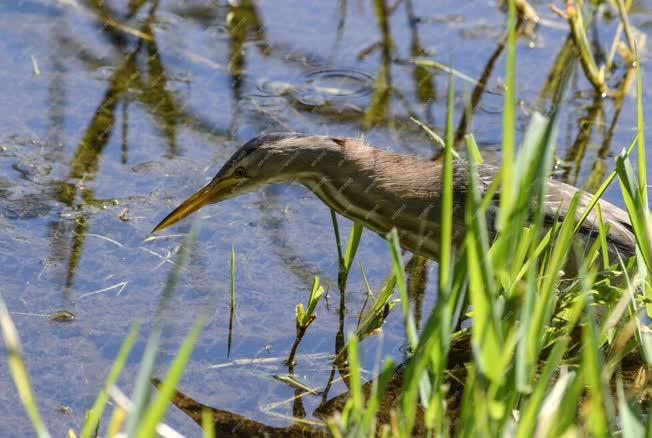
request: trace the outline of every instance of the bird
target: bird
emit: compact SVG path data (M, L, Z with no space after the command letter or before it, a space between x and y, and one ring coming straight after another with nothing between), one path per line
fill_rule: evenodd
M370 146L361 138L327 136L287 132L259 135L244 144L228 159L211 181L184 201L155 227L152 233L162 230L185 218L206 205L220 202L258 189L266 184L299 183L316 195L323 203L343 216L360 224L384 238L395 227L398 231L400 245L413 253L438 261L440 254L439 246L443 165L440 161L427 160ZM607 239L610 260L625 259L635 254L636 241L628 215L625 211L604 200L599 200L603 221L609 224ZM550 224L556 219L562 220L568 211L573 195L578 195L577 220L593 199L590 193L552 178L546 178L543 202L544 223ZM465 230L464 207L469 186L469 163L463 159L455 158L452 163L453 184L452 239L453 248L460 248L464 244ZM480 192L485 193L499 172L498 168L488 164L474 164L472 168L476 175ZM578 228L578 235L588 241L598 237L597 218L594 208ZM493 206L487 210L487 225L489 239L496 236L497 196Z

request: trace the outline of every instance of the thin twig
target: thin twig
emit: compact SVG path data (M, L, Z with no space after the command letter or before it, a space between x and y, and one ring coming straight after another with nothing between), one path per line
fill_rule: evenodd
M160 239L164 239L180 237L184 237L187 235L185 234L170 234L166 235L153 235L149 236L143 240L143 243L151 241Z
M102 235L90 233L84 233L84 235L83 236L88 237L94 237L102 239L114 244L120 247L125 248L125 245L122 244L108 237ZM74 231L73 230L72 234L79 237L83 237L82 235Z
M534 8L529 4L527 0L516 0L515 5L520 15L530 21L534 23L539 23L539 17Z
M246 358L240 359L236 359L232 361L208 366L208 369L217 369L242 365L265 364L282 364L287 358L286 356L278 357L258 358L254 358L250 359ZM295 356L304 360L313 360L328 359L333 357L332 353L320 352L322 353L300 354Z
M606 66L609 71L613 65L613 61L615 57L615 54L620 43L620 39L623 31L623 26L621 21L617 27L610 50L607 56Z
M604 68L598 68L590 48L583 20L581 8L580 4L575 0L567 0L565 15L570 27L573 40L580 54L580 60L586 77L600 95L604 97L609 92L604 76Z
M631 54L635 53L636 47L635 41L628 17L627 9L624 4L622 0L616 0L617 4L622 26L629 49ZM629 60L629 62L633 61L633 59Z
M468 82L474 85L478 85L480 83L473 78L453 68L446 65L433 60L417 58L412 58L406 61L411 64L422 65L420 66L435 68L447 73L451 74L456 77L460 79Z
M35 76L39 76L41 73L36 57L33 55L31 55L31 60L33 69L33 73Z
M81 295L78 299L81 299L85 297L109 291L115 289L119 287L120 288L116 295L116 296L120 295L128 283L128 281L124 281L114 285L98 290Z

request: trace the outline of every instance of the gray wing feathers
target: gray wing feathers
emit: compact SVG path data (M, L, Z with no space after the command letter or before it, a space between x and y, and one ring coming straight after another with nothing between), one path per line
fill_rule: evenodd
M579 192L578 207L575 218L579 220L591 202L593 195L570 185L548 177L546 181L546 192L544 196L543 205L546 222L550 225L555 218L563 220L564 214L567 210L575 193ZM609 225L607 240L612 250L617 249L624 259L635 254L636 241L627 212L604 200L600 200L599 203L604 223ZM593 239L598 237L598 223L596 211L596 207L594 207L579 229L579 233L589 238ZM495 177L498 170L496 167L488 165L480 165L476 167L479 182L483 191L486 190ZM494 201L498 202L500 189L494 194Z
M604 223L609 225L607 241L620 252L624 259L635 254L636 241L628 215L625 211L604 200L598 201ZM591 202L593 195L554 179L548 179L546 192L544 200L544 206L546 217L554 218L557 214L561 220L564 216L557 212L567 210L575 193L579 192L578 206L575 218L579 220ZM596 238L598 234L598 224L596 208L594 207L581 226L579 232L587 237Z

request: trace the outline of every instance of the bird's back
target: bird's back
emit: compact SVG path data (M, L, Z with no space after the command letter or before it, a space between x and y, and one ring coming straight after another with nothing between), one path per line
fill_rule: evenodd
M441 211L442 169L441 163L372 147L353 139L340 139L342 159L336 170L324 170L331 187L327 191L323 184L314 192L327 204L345 216L359 222L383 236L393 227L398 228L402 245L407 249L437 261L438 255ZM604 223L610 227L607 236L612 262L618 261L617 252L625 259L635 254L636 241L626 212L606 201L600 199L599 203ZM548 225L556 219L563 220L575 193L579 193L576 215L578 220L591 202L592 195L565 183L549 178L546 182L546 193L543 201L544 217ZM461 160L453 160L453 240L455 245L462 245L465 233L464 205L467 198L468 176L468 162ZM579 229L579 235L589 242L598 236L597 216L594 207ZM498 173L498 167L483 164L475 166L481 191L485 191ZM490 237L495 235L495 219L496 207L486 215Z
M607 240L611 256L614 262L618 261L617 252L624 259L635 255L636 241L628 214L623 210L604 200L599 200L598 204L600 208L603 223L608 227ZM576 219L579 220L592 200L593 195L589 193L554 179L548 179L546 192L544 200L544 207L545 217L552 220L559 211L567 211L573 196L578 192L578 207L576 211ZM596 211L597 207L593 207L580 227L578 233L593 240L598 237L598 220Z
M562 221L565 217L571 204L572 199L577 192L578 197L576 212L576 220L580 220L591 203L593 194L552 178L547 178L544 197L542 203L545 225L551 225L555 220ZM617 252L624 259L633 256L635 252L636 242L632 227L627 212L604 200L599 200L598 203L602 216L603 223L608 226L607 241L613 263L618 261ZM598 237L597 205L589 213L578 229L579 237L584 237L589 242ZM497 167L489 165L482 165L477 167L482 187L486 189L499 171ZM532 211L537 207L533 200ZM495 201L498 201L499 191L495 196Z

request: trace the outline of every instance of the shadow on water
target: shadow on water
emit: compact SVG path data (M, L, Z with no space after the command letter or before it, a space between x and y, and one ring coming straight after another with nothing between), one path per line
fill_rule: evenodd
M170 401L201 427L202 421L202 411L208 411L211 416L217 436L270 436L274 437L289 436L330 436L327 432L325 421L344 408L351 395L346 391L329 399L324 398L313 412L312 417L318 420L307 420L305 410L301 401L303 397L313 397L319 395L313 388L298 388L290 382L290 386L295 388L293 397L283 402L275 404L274 409L283 404L292 404L291 416L284 417L291 421L290 426L280 427L270 426L264 422L256 421L228 410L221 409L202 403L177 390ZM449 367L445 381L447 389L447 403L446 407L450 420L451 434L458 426L455 420L464 389L463 383L469 370L464 365L472 360L472 353L470 336L468 332L453 338L449 355ZM409 366L409 360L395 367L380 401L376 419L379 426L391 424L393 411L400 400L403 374ZM640 359L637 352L630 352L623 360L623 371L625 390L629 393L642 397L645 406L649 401L646 388L638 382L641 368ZM362 385L363 398L368 399L377 379L371 379ZM423 421L419 419L413 432L414 436L424 436ZM420 406L417 410L417 419L424 415L423 410ZM161 383L159 379L152 379L152 384L158 388ZM543 353L544 358L550 353L552 346L548 346ZM578 329L573 335L577 340L582 337ZM271 407L263 407L270 415L274 415ZM616 386L613 382L612 392L616 392Z

